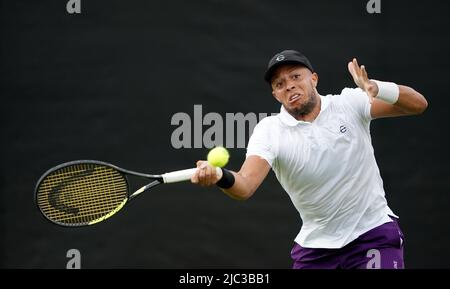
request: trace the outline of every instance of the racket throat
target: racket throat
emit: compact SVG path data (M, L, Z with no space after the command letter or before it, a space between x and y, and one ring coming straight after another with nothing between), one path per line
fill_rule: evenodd
M131 199L139 195L145 191L161 183L161 181L157 180L156 180L152 182L151 183L146 185L142 187L136 191L131 195L130 195L129 199Z

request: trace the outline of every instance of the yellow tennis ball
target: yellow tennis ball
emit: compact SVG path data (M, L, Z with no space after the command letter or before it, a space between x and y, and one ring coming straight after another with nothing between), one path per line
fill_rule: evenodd
M208 163L213 166L218 167L224 167L228 162L230 156L226 148L222 147L215 147L214 149L210 150L207 156Z

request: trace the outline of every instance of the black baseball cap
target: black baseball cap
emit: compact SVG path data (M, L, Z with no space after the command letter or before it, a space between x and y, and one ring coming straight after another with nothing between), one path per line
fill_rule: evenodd
M272 75L276 68L284 64L299 64L304 66L312 72L314 72L313 68L311 64L307 58L301 52L293 50L285 50L278 53L273 56L269 62L265 73L264 78L268 83L270 83Z

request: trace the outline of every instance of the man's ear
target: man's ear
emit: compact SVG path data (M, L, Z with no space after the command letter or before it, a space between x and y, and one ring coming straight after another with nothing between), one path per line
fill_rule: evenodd
M280 103L281 103L280 99L278 97L275 93L276 92L272 91L272 94L275 99Z
M314 88L316 88L319 80L319 77L317 73L313 72L311 76L311 79L313 83Z

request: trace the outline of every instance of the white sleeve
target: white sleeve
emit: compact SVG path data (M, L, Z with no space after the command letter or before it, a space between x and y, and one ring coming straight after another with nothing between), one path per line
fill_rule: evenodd
M277 148L276 137L270 135L270 126L268 122L264 119L256 125L248 143L246 157L254 155L258 156L264 159L268 162L271 167L277 155Z
M369 96L363 90L359 88L344 88L341 93L342 103L348 108L362 120L365 122L369 122L372 118L370 113L371 105L369 100Z

